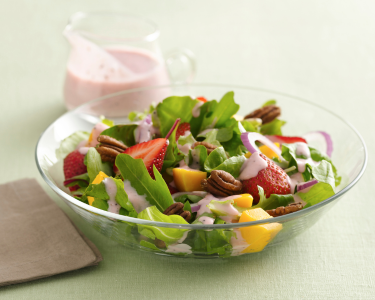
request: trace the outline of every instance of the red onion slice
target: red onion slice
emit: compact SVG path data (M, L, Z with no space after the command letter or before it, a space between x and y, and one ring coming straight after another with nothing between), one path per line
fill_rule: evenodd
M244 145L250 153L260 152L258 148L254 142L258 141L267 146L274 152L278 155L280 159L282 159L281 152L281 150L271 141L269 139L262 135L258 133L252 132L246 132L241 134L241 139Z
M333 150L333 142L330 135L327 133L323 131L314 131L308 133L303 136L308 142L310 145L310 142L318 140L322 138L323 137L325 142L326 150L327 151L325 151L328 156L331 157Z
M297 187L297 192L298 192L307 188L311 187L319 182L317 181L319 180L314 179L312 180L307 182L299 185Z
M202 205L194 204L196 205L191 204L191 210L194 214L194 212L198 212L201 206Z

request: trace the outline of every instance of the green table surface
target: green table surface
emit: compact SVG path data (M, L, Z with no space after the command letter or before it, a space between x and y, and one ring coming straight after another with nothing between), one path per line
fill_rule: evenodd
M375 6L373 1L302 1L284 0L250 1L192 0L188 1L158 0L106 0L50 1L2 0L1 5L0 32L0 91L1 183L25 177L35 177L72 220L97 246L105 259L97 266L27 283L0 288L0 299L243 299L375 299L375 259L374 174L375 162L372 155L375 149L374 131L375 89ZM189 47L196 55L198 70L195 81L248 85L281 91L315 101L349 120L363 135L369 149L369 164L363 179L313 227L293 240L263 253L225 260L194 260L160 257L119 246L93 230L68 208L44 183L37 170L34 159L34 150L38 137L49 124L66 111L62 100L62 88L65 65L69 48L61 34L69 15L78 10L89 11L123 11L144 15L158 23L162 33L160 41L163 52L178 47Z

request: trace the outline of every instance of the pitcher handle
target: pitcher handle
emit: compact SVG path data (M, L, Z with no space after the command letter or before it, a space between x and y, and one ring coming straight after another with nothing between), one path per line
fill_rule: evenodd
M196 70L196 64L195 57L194 53L190 50L185 48L179 48L171 51L165 55L165 60L169 73L171 80L171 82L176 84L183 83L191 83L195 76Z

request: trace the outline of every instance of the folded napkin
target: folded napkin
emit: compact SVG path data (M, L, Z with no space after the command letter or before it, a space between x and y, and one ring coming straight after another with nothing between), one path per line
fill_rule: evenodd
M46 194L35 179L24 179L0 185L0 286L24 282L90 266L96 265L102 260L102 256L94 244L90 241L75 227L64 213Z

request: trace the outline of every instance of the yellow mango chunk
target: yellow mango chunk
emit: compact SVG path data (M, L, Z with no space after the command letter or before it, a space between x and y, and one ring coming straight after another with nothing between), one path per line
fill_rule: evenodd
M104 179L108 177L104 172L100 171L98 175L95 178L92 183L93 184L97 184L101 183ZM89 205L92 206L92 204L94 201L94 197L89 196L87 197Z
M272 150L267 146L265 145L263 145L259 147L259 150L266 156L271 159L275 157L278 157L278 155ZM274 144L278 147L280 147L280 144L276 142Z
M201 182L202 180L207 178L207 174L208 173L197 170L189 170L181 168L174 168L173 170L173 174L174 182L178 190L182 192L200 191L204 191L203 190L201 186Z
M253 202L253 197L249 194L240 194L238 198L232 199L234 200L234 204L237 204L237 206L247 208L247 207L251 207Z
M246 158L249 158L250 157L252 153L251 152L247 152L245 155Z
M269 224L265 224L246 227L240 229L241 234L244 239L249 245L242 253L250 253L262 251L265 247L278 233L282 228L282 224L278 223L271 223ZM243 212L240 218L239 223L267 219L272 217L266 212L260 208L256 208L258 209L248 210Z

